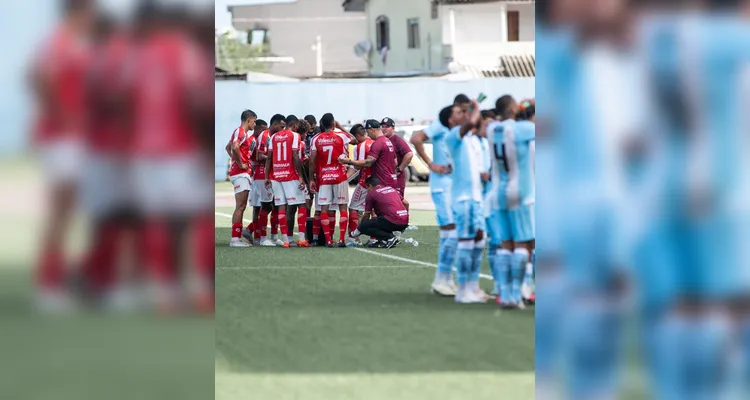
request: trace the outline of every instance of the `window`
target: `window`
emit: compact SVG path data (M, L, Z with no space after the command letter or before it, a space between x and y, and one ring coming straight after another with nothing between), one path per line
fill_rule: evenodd
M267 44L269 39L268 30L264 29L254 29L250 31L248 38L249 44L253 46L261 46Z
M520 40L519 19L519 11L507 11L507 40L510 41L515 42Z
M407 20L408 47L410 49L417 49L420 47L419 28L419 22L418 18L411 18Z
M380 15L376 20L376 38L377 50L380 51L385 47L390 49L389 34L389 21L387 17Z
M438 19L439 17L439 13L438 2L437 0L433 0L431 4L431 18L434 19Z

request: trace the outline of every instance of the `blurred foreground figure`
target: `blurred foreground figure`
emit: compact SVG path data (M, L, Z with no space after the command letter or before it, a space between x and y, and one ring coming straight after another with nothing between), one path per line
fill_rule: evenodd
M32 66L31 77L38 107L36 125L34 129L34 140L44 172L48 211L44 228L36 276L38 305L42 310L51 311L71 308L70 294L66 288L66 266L68 262L64 250L76 204L76 193L82 172L83 148L82 139L85 121L85 96L84 81L90 58L90 35L94 19L93 2L84 0L69 0L64 2L62 22L36 56Z

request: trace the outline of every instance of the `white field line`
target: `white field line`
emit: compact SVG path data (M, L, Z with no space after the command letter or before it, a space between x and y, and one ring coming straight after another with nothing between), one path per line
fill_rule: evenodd
M419 265L424 267L437 268L436 264L433 264L417 260L401 257L395 256L388 254L380 252L364 249L353 247L354 250L369 254L391 259L412 264ZM232 215L224 213L215 212L216 215L232 219ZM480 274L480 278L491 280L493 276L485 274ZM243 220L248 223L252 221L245 219Z
M217 267L217 270L279 270L325 270L340 270L363 269L376 269L409 268L418 268L421 266L413 265L356 265L348 266L340 265L318 266L298 266L259 266L241 267L237 266L231 267Z

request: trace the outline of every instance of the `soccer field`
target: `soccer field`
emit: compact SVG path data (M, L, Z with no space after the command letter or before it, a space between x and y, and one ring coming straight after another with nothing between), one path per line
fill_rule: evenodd
M411 222L419 226L419 230L406 231L403 237L412 237L420 243L417 248L403 242L395 249L259 248L229 248L231 206L218 202L218 196L232 195L229 183L217 183L216 234L216 398L295 399L446 399L470 397L474 399L534 399L534 308L518 311L500 311L495 303L480 305L455 305L452 298L442 298L428 293L436 261L438 235L433 212L426 210L412 211ZM482 281L483 289L490 290L491 283L487 275ZM489 274L485 260L484 273Z

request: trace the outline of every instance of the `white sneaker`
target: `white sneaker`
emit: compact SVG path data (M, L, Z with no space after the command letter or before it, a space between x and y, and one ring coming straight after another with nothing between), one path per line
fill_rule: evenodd
M455 301L457 303L469 304L476 303L484 303L487 301L482 297L475 291L468 290L464 292L456 294Z
M275 244L275 246L281 247L283 246L285 242L284 241L280 239L276 239L273 243Z
M260 239L254 239L253 242L252 242L254 246L259 246L261 243Z
M36 295L36 306L38 311L44 314L53 315L66 314L74 312L77 308L75 300L67 291L61 290L54 290L40 289Z
M347 247L361 247L362 245L360 241L352 237L347 237L346 242L345 242Z
M276 247L276 243L275 242L270 240L271 239L266 239L259 244L263 247Z
M229 245L231 247L252 247L252 245L241 240L243 239L239 238L232 238Z
M445 281L435 281L431 286L431 292L438 295L448 297L452 296L456 296L456 291L449 283Z
M484 300L481 302L486 302L490 299L489 298L488 294L481 289L476 289L473 291L475 296Z

